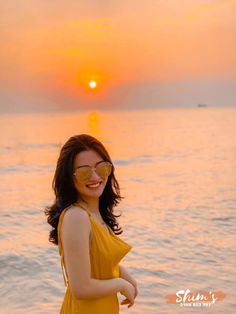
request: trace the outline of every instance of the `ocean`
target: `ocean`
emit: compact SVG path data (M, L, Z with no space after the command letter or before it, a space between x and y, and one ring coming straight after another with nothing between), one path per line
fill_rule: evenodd
M204 108L150 109L123 111L88 111L30 114L0 115L1 130L0 143L1 160L0 179L1 204L0 209L0 313L55 314L59 313L65 291L57 247L47 241L50 228L43 213L44 207L51 204L54 199L53 191L51 185L58 156L61 147L69 137L76 134L87 133L96 137L104 143L115 165L115 174L121 188L121 195L125 197L114 212L123 214L118 220L124 232L119 236L134 247L121 262L138 281L139 293L133 307L120 306L120 314L164 314L201 313L234 314L236 306L236 214L236 107L219 108L205 107ZM166 296L188 288L191 292L208 291L220 291L226 296L210 306L194 306L185 308L179 304L168 304ZM124 296L119 295L120 302Z

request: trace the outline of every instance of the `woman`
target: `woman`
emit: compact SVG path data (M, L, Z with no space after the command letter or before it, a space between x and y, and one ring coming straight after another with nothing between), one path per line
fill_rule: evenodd
M132 247L117 236L123 232L119 225L113 212L113 207L117 205L121 199L119 185L114 174L114 166L108 153L102 143L92 136L84 134L71 137L62 147L58 161L53 181L53 187L55 194L55 201L53 205L45 210L48 222L53 228L50 233L49 240L58 246L61 257L61 265L65 283L67 287L60 313L65 314L119 314L118 291L126 297L120 304L130 307L134 304L134 300L138 293L136 281L119 262L129 252Z

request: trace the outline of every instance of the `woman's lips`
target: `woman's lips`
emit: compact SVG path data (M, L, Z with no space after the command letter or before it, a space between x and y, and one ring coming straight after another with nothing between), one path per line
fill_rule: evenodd
M98 183L88 184L86 186L87 188L92 189L97 189L101 184L101 182L96 182Z

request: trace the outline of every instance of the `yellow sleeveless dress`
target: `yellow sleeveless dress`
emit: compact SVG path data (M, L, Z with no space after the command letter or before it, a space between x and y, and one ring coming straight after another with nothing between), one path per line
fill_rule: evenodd
M100 224L95 221L89 211L84 208L88 215L90 220L91 226L90 254L91 270L91 277L95 279L105 280L106 279L118 278L120 275L118 262L132 249L132 247L116 235L108 225L109 232ZM63 253L62 242L60 236L60 231L63 218L66 211L70 206L63 210L59 218L58 231L58 243L59 253L61 257L61 264L64 281L67 287L62 305L61 307L60 314L119 314L119 302L117 294L110 295L93 299L76 299L72 294L68 282L68 278L65 267Z

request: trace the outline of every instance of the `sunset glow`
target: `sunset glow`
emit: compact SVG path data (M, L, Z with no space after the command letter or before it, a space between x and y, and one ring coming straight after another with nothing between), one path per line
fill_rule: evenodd
M80 107L87 108L99 106L111 107L158 106L204 103L220 104L235 103L235 67L236 57L235 22L236 0L194 0L184 1L181 6L177 0L150 0L148 7L144 1L139 2L133 1L127 5L125 1L115 2L111 0L107 8L98 9L96 2L69 1L68 7L62 1L58 7L56 2L18 1L12 8L11 1L3 3L0 15L2 21L0 62L1 68L0 87L0 95L5 100L1 102L2 111L10 111L9 103L13 109L27 108L65 109ZM18 22L24 19L24 23Z
M89 84L90 88L94 89L95 87L96 89L97 83L94 81L90 81Z

